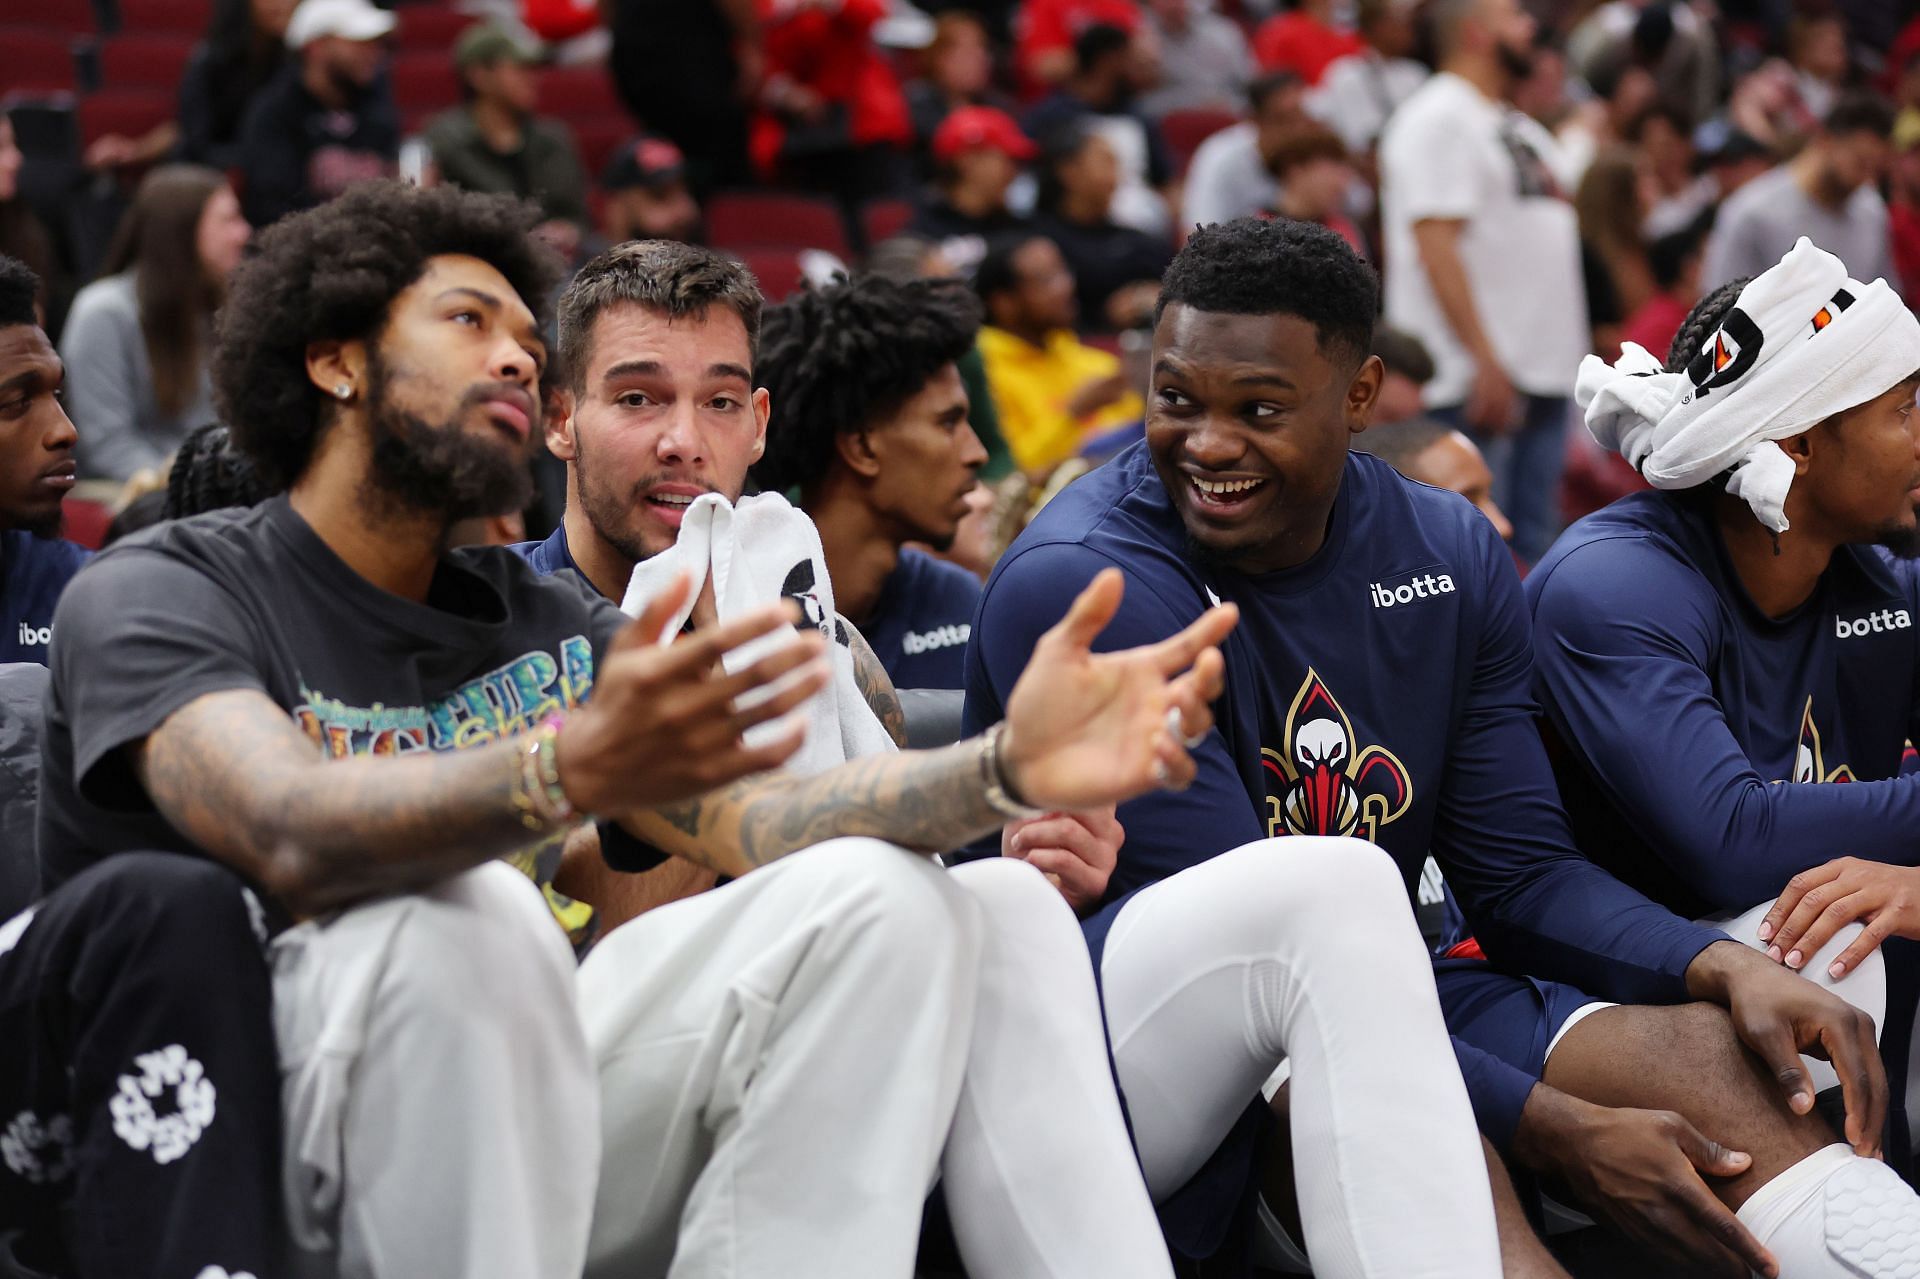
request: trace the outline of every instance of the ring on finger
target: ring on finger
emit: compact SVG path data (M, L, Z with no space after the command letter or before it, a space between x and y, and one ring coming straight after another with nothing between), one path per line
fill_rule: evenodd
M1177 705L1168 708L1165 721L1169 735L1182 742L1183 746L1189 750L1197 748L1206 738L1205 731L1188 736L1185 732L1184 718L1180 709Z
M1158 787L1165 788L1171 784L1171 775L1164 761L1156 759L1153 774L1155 782Z

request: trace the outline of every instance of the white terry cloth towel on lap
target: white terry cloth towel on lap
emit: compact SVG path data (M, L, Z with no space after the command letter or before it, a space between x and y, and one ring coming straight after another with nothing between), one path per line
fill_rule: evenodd
M746 497L736 505L711 492L698 497L687 509L674 547L636 565L621 606L627 614L637 617L680 571L687 574L691 587L687 602L671 621L669 640L684 625L704 585L711 579L718 618L722 624L788 596L800 602L806 623L816 627L828 638L834 677L829 687L793 713L807 717L806 740L783 770L803 776L823 772L849 760L895 749L895 744L858 689L845 624L838 618L819 534L809 517L774 492ZM727 663L730 670L746 666L788 639L772 636L737 649ZM779 732L786 719L748 730L749 745Z

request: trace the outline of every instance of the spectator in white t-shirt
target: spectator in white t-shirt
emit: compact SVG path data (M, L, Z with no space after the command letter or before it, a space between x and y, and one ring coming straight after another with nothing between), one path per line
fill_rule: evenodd
M1361 156L1373 149L1390 115L1428 78L1428 69L1410 56L1415 40L1413 13L1418 0L1358 0L1357 27L1366 47L1333 62L1304 102L1309 113L1338 134L1351 153Z
M1173 111L1214 108L1237 111L1258 71L1245 35L1237 23L1215 11L1213 0L1147 0L1145 6L1149 31L1157 44L1159 76L1157 85L1141 97L1141 109L1156 121Z
M1281 140L1308 120L1303 103L1306 87L1300 76L1290 72L1273 72L1256 79L1247 92L1253 118L1215 133L1201 144L1192 157L1184 182L1180 230L1189 233L1192 228L1258 214L1274 205L1278 196L1278 184L1270 170L1269 160Z
M1434 415L1465 428L1484 451L1496 477L1495 499L1513 519L1515 550L1530 562L1545 552L1559 529L1555 500L1574 372L1588 345L1577 219L1564 189L1556 141L1545 128L1510 105L1509 94L1529 70L1534 24L1516 0L1438 0L1431 8L1441 67L1390 119L1380 145L1387 321L1421 338L1437 364L1425 398Z

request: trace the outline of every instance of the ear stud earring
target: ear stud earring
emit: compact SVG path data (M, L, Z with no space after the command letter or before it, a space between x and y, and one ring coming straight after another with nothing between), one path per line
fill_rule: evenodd
M334 393L337 398L343 401L348 399L351 394L351 386L345 383L341 383L335 387Z

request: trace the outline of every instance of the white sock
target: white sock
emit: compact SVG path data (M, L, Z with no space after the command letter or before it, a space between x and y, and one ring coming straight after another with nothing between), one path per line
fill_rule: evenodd
M1782 1279L1912 1279L1920 1274L1920 1199L1884 1162L1858 1157L1843 1143L1821 1148L1770 1180L1739 1209L1736 1215L1777 1258Z

